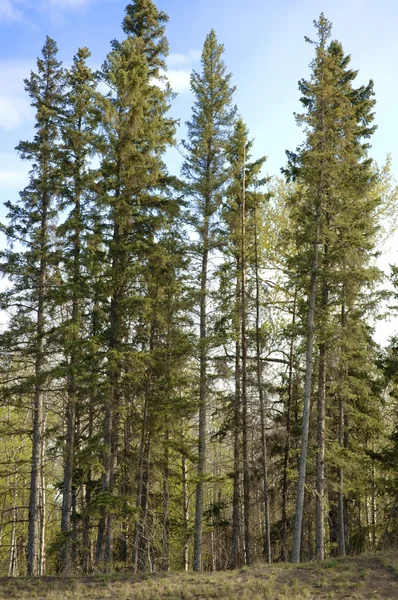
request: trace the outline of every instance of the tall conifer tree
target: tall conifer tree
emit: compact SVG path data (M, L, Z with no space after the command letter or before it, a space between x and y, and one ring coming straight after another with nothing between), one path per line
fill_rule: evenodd
M298 226L313 243L312 249L306 244L302 245L309 264L309 278L306 372L303 423L294 535L293 562L299 561L309 432L310 401L312 389L314 338L316 333L319 349L317 432L317 500L316 539L317 557L324 558L325 485L325 442L327 329L330 285L334 270L342 267L334 247L338 245L340 231L335 221L344 218L346 206L353 202L359 202L369 192L372 182L369 160L366 155L368 145L362 141L371 135L374 129L371 125L373 118L372 108L374 104L372 85L355 90L351 85L357 73L347 68L349 57L343 56L340 45L336 42L327 43L331 34L331 24L322 13L318 21L314 23L318 34L315 59L312 64L312 76L309 81L301 80L300 85L303 106L308 110L306 114L297 116L298 122L306 126L307 140L297 154L288 153L290 164L289 174L295 178L299 185L298 193L293 197L294 205L293 210L298 220Z
M87 228L94 184L94 172L89 165L90 159L94 156L98 139L96 135L97 115L95 100L95 77L86 62L90 55L88 48L80 48L74 59L73 67L66 73L67 94L65 111L62 116L60 130L62 142L61 149L61 162L63 182L61 208L70 210L67 218L58 230L58 235L60 242L60 264L64 281L61 287L61 302L65 303L65 309L68 316L61 325L60 334L65 353L65 367L67 383L66 432L64 460L64 473L61 530L64 537L64 542L61 554L61 567L63 572L73 571L71 556L72 545L71 541L72 491L75 486L74 477L77 467L75 460L76 429L79 395L82 378L79 382L79 366L83 361L82 347L85 336L84 313L90 293L87 279L90 277L87 266ZM81 403L83 398L80 392Z
M230 289L231 283L235 282L234 324L234 331L232 335L235 339L235 386L233 427L234 435L234 474L232 524L232 542L231 565L237 568L239 561L238 553L241 505L240 498L240 479L243 472L243 495L245 563L249 565L251 558L250 501L250 466L248 393L250 365L248 359L248 329L249 311L248 274L252 253L256 254L255 241L253 233L259 213L254 207L259 200L254 189L265 182L259 179L259 173L265 161L265 157L251 162L251 150L253 142L248 139L248 130L240 117L235 123L233 132L227 146L227 156L230 167L230 177L222 212L225 230L224 261L219 271L223 281L219 289L223 297L221 322L226 322L233 293ZM262 387L259 387L259 394L262 399ZM268 531L269 520L266 520ZM257 247L257 260L259 255Z
M103 104L104 151L101 168L103 177L103 202L109 224L109 234L106 242L109 250L108 292L110 296L107 381L105 396L104 444L102 489L106 503L99 525L97 548L97 562L105 562L107 569L112 569L113 539L113 517L115 501L119 431L123 398L122 380L130 353L128 324L146 311L137 307L137 291L142 274L140 265L145 266L156 232L161 226L165 201L161 194L167 177L161 155L173 141L174 121L166 116L169 106L170 90L168 86L162 88L158 85L168 48L164 34L166 15L158 10L151 0L138 0L127 6L123 27L128 37L122 42L114 41L112 50L103 66L102 77L110 90ZM146 394L150 393L150 366L146 366Z
M191 76L191 89L195 97L191 120L187 123L188 131L188 138L184 145L186 152L186 158L182 168L182 173L187 184L187 193L197 200L192 207L193 223L199 236L198 253L200 270L199 310L200 314L199 353L200 370L199 393L199 435L198 458L198 479L196 491L194 546L194 569L199 572L202 567L202 543L204 488L204 482L206 470L206 424L208 389L208 378L209 336L207 315L208 307L208 298L209 258L214 249L214 235L211 228L212 222L220 205L220 201L228 174L225 158L225 145L233 125L236 111L232 104L234 89L230 83L231 75L227 74L225 65L222 59L224 47L218 43L214 29L208 35L205 41L202 54L202 73L193 72Z
M57 47L55 41L47 37L41 57L37 62L37 72L32 72L30 78L25 81L25 86L36 112L35 134L32 141L21 141L17 148L21 158L31 163L30 182L20 196L20 200L17 204L7 203L10 224L5 230L8 238L22 245L21 251L8 250L3 253L2 270L13 284L3 299L3 305L19 307L16 316L26 330L20 329L20 336L28 336L27 348L34 362L34 373L32 385L33 398L33 433L29 509L28 553L27 573L31 575L39 574L39 502L45 419L45 399L48 376L47 318L51 295L50 273L54 264L53 227L56 210L55 199L60 191L60 173L58 139L60 113L64 105L63 90L64 82L61 64L57 58Z

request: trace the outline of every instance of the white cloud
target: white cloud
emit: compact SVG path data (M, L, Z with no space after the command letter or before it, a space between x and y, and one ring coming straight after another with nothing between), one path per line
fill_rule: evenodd
M0 20L11 21L18 21L22 19L22 15L20 11L15 7L11 0L0 0Z
M191 69L184 69L174 70L172 69L167 71L166 75L174 92L181 93L189 91L190 87L190 81Z
M183 93L190 90L190 77L192 70L192 65L200 59L201 53L199 50L190 49L186 54L180 53L171 53L167 59L167 62L169 69L166 74L167 77L173 90L178 93Z
M191 64L199 60L201 56L201 52L198 50L190 50L187 54L175 53L170 54L167 61L169 67L183 67Z

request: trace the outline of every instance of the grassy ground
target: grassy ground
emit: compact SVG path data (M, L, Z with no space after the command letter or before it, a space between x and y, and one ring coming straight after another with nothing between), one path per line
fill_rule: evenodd
M124 575L63 578L48 577L40 579L19 578L15 579L0 578L0 600L18 599L63 600L71 599L80 600L310 600L330 599L375 600L398 600L398 553L389 552L373 555L294 566L290 565L278 565L271 567L261 565L232 572L222 572L211 574L173 573L136 577Z

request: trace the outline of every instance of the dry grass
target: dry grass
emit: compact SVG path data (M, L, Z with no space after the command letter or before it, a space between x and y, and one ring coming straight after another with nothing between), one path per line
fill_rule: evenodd
M49 577L39 579L19 578L15 579L5 578L0 579L0 600L70 600L236 600L341 600L398 600L398 554L390 552L376 555L314 563L297 566L289 565L277 565L272 567L258 565L250 569L210 574L172 573L135 577L124 575L63 578Z

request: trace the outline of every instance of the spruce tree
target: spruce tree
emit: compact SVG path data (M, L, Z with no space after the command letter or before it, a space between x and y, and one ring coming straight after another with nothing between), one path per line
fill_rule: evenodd
M184 148L183 182L169 176L163 160L165 150L174 143L175 122L167 114L173 96L166 78L166 15L150 0L134 0L126 8L123 41L114 41L102 69L94 75L87 66L89 50L80 48L69 71L61 70L55 43L48 37L38 67L25 84L37 116L34 139L17 146L22 158L31 162L30 181L17 202L7 202L9 224L0 226L12 245L1 253L0 269L8 282L0 306L8 314L0 335L0 575L15 575L129 569L140 572L188 568L192 549L194 570L237 567L273 555L285 560L293 537L294 560L354 553L397 545L397 339L383 352L373 343L373 321L380 316L380 273L374 263L384 217L397 201L387 169L373 168L366 152L373 129L373 84L355 87L356 75L339 42L330 40L331 24L322 14L315 24L318 35L310 77L299 82L304 110L296 119L304 127L305 143L294 153L288 153L288 184L274 180L274 199L261 192L263 158L253 162L248 130L232 105L233 89L223 61L223 49L212 30L205 40L201 71L192 73L193 111ZM293 487L302 433L295 529ZM109 92L100 94L95 86L99 78Z
M64 540L61 556L61 568L63 572L73 572L73 565L71 560L72 540L71 520L72 516L72 493L75 482L77 467L75 457L77 429L78 405L83 403L84 398L81 393L83 374L79 375L84 358L83 349L83 341L86 336L84 314L88 308L88 299L91 293L89 282L90 275L87 262L87 230L89 223L95 174L89 163L95 153L98 142L96 127L98 118L95 100L95 78L86 61L91 56L87 48L81 48L75 57L72 68L67 72L65 81L67 86L66 105L61 121L60 132L62 141L61 148L61 163L63 179L61 209L70 211L58 231L61 273L63 280L60 299L67 315L60 327L59 333L65 356L65 371L67 382L66 431L64 449L64 473L61 530ZM76 528L75 521L72 528Z
M27 338L28 342L23 344L34 363L34 372L32 385L33 403L33 430L29 510L28 554L27 571L29 575L37 575L39 571L39 494L45 423L45 400L49 369L47 340L48 322L48 311L51 304L51 268L54 263L53 226L56 213L55 199L60 190L59 155L58 143L60 114L64 105L63 89L64 83L61 65L57 58L57 47L55 41L47 37L42 53L37 62L37 72L32 72L29 79L25 79L25 88L36 111L35 134L33 140L20 142L17 149L22 159L32 163L29 185L21 192L19 202L14 204L7 202L9 226L3 229L11 242L17 242L21 250L7 250L3 252L1 268L12 284L8 292L3 295L3 306L9 308L14 306L18 308L13 318L15 323L19 320L19 331L16 343Z
M345 57L338 42L327 43L331 33L331 24L322 14L315 24L319 40L316 46L316 55L312 65L312 76L309 81L301 80L300 85L303 106L308 110L306 114L297 116L298 122L306 127L307 140L297 154L288 153L290 164L290 174L299 183L299 190L293 198L295 205L293 209L306 238L313 239L312 251L306 243L302 247L311 266L309 276L306 375L301 451L295 522L293 562L299 561L303 512L313 368L314 336L316 332L319 346L317 432L317 529L316 542L318 558L324 558L325 450L326 382L327 329L331 280L336 269L341 268L341 257L336 253L341 234L339 221L346 219L346 208L355 203L357 207L369 191L372 184L370 161L367 157L367 145L363 140L371 135L375 128L371 126L373 118L372 84L355 90L352 83L357 73L348 69L349 57Z
M209 387L208 380L209 335L207 314L208 310L208 300L209 258L214 249L215 241L211 226L220 205L220 201L228 174L225 158L225 145L233 125L236 111L232 104L234 89L230 83L231 75L227 74L225 65L222 59L224 48L219 44L214 29L206 37L202 54L202 72L198 73L194 71L191 76L191 90L195 97L191 120L187 123L188 139L183 143L186 153L182 169L182 174L187 185L187 194L196 200L191 204L192 222L199 237L197 248L197 254L200 265L200 289L198 295L200 317L199 332L199 361L200 365L199 388L199 434L198 457L198 479L196 491L194 546L194 570L200 571L202 567L202 544L204 489L204 482L206 470L207 403Z
M99 524L97 547L97 562L104 562L108 570L112 569L113 537L119 432L123 399L122 379L130 356L128 324L133 320L139 321L142 310L138 304L145 301L137 295L142 277L139 265L144 265L154 241L154 236L161 226L163 212L167 203L161 195L167 178L161 155L173 141L174 121L166 116L169 106L170 88L160 88L157 82L162 76L160 72L168 49L164 34L165 15L158 11L151 0L142 0L128 5L123 27L128 37L122 42L115 41L102 70L102 78L111 91L104 99L101 122L104 132L101 170L103 178L101 198L109 228L105 242L108 248L107 293L110 298L109 312L107 382L105 393L104 443L102 487L104 506ZM146 394L150 394L151 369L148 364L144 378Z
M249 564L251 559L250 496L250 486L251 470L250 465L248 395L250 365L248 325L249 313L248 273L253 253L257 271L259 260L258 235L256 228L260 213L256 205L261 203L255 189L265 182L259 178L259 173L265 161L265 157L252 162L250 154L253 142L248 139L248 130L240 117L235 123L233 132L227 146L227 156L230 167L230 178L222 208L223 242L223 263L219 269L221 279L219 292L222 297L220 324L224 330L231 303L231 296L235 297L231 319L234 325L230 334L235 340L235 388L233 418L234 446L234 458L232 526L232 542L231 565L237 568L239 561L238 551L241 507L240 496L240 479L243 472L243 497L244 517L245 563ZM266 460L262 455L265 477L264 484L267 491ZM262 386L259 386L260 406L264 407ZM259 301L259 297L255 307L259 328ZM266 517L267 533L269 533L269 519ZM231 284L235 286L235 292L231 291ZM269 546L267 542L267 554L269 555ZM263 447L265 451L265 437Z

